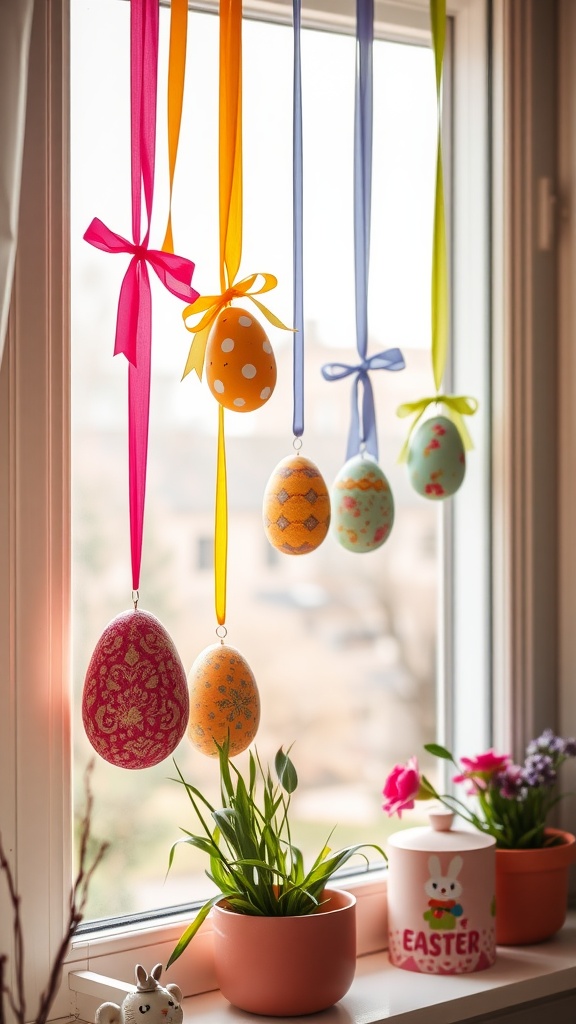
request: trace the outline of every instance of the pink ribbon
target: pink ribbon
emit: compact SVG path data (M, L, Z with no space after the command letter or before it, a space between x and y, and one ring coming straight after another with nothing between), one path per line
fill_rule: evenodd
M131 0L130 31L131 35L131 138L132 242L109 229L100 219L94 217L83 238L95 247L110 253L133 254L121 285L118 306L114 354L123 353L129 361L128 389L129 481L130 528L133 590L138 590L141 560L148 446L152 325L151 291L147 263L151 266L163 284L172 294L189 303L195 301L199 294L191 285L194 262L171 253L148 248L154 187L159 23L159 0ZM140 242L142 189L144 193L147 222L145 233Z

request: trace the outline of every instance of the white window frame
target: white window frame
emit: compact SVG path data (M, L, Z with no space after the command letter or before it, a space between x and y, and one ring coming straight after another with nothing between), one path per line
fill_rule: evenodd
M533 276L534 253L519 229L534 212L533 166L537 146L522 152L521 135L510 133L511 114L529 124L531 141L545 127L531 116L531 97L540 77L552 81L551 69L530 60L539 5L530 0L519 6L507 0L447 0L454 27L454 253L454 389L473 394L491 373L492 406L478 413L472 431L494 447L494 471L472 467L453 514L453 547L445 556L457 565L446 600L447 645L455 686L441 706L440 735L460 750L493 741L518 753L531 734L546 724L558 725L557 690L544 685L555 668L556 631L549 628L556 604L557 558L554 513L534 491L534 472L543 469L555 495L555 470L529 449L516 459L514 436L532 437L536 428L554 432L546 417L556 396L556 381L542 376L536 341L546 322L537 310L540 284ZM19 246L6 351L0 376L0 723L0 828L22 892L27 964L26 983L32 1006L45 984L49 965L62 935L72 862L69 616L70 598L69 441L68 146L68 0L35 4ZM173 923L74 942L68 968L131 978L135 962L164 962L182 925ZM376 21L398 39L427 31L427 0L376 2ZM359 882L362 951L381 944L385 928L381 880ZM188 975L197 991L213 985L209 929L189 947ZM487 96L487 25L492 7L493 87L497 112L489 142ZM470 564L484 564L475 600L483 625L474 631L466 619ZM465 525L479 507L491 514L493 550L485 537L473 544ZM492 678L493 708L474 700L488 678ZM54 1015L68 1015L71 1003L64 984ZM552 327L553 271L543 304ZM529 352L522 374L514 372L519 351L524 356L528 336ZM487 176L492 173L493 211L486 209ZM0 922L10 920L3 888L0 894ZM533 496L532 514L524 514L524 494ZM492 266L492 310L488 298L488 265ZM492 365L486 359L486 341L492 333ZM317 22L332 3L321 0ZM342 14L342 24L350 23L350 4ZM517 84L529 81L533 88L523 92ZM575 664L566 646L565 665ZM575 709L563 690L567 711Z

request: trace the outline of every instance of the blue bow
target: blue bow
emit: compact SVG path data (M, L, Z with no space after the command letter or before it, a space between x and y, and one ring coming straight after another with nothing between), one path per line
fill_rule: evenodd
M349 459L364 449L377 460L378 456L378 444L373 391L369 375L370 370L384 370L397 371L405 368L405 361L399 348L392 348L363 360L357 366L336 362L324 364L321 369L324 379L328 381L340 380L352 374L356 375L352 390L352 411L346 458ZM359 388L361 382L363 386L362 410L360 415Z

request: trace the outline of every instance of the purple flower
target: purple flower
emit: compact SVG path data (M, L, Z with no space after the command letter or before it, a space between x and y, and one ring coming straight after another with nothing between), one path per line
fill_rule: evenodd
M534 755L539 753L554 754L562 754L565 750L565 741L560 737L555 735L552 729L549 728L544 730L541 736L531 741L527 747L527 755Z
M502 796L508 799L521 799L524 788L524 770L522 766L514 764L508 764L495 778L495 784L499 789Z
M524 782L532 788L541 787L550 787L555 784L557 777L555 766L552 758L548 754L537 753L529 755L526 759L522 773Z
M576 757L576 739L572 737L565 739L564 746L564 754L568 757Z

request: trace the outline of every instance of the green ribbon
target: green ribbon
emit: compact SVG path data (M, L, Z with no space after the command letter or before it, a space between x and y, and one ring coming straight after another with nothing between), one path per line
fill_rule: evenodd
M437 395L425 397L416 401L405 403L398 407L396 413L401 419L413 415L414 419L410 427L409 432L398 459L400 463L405 462L408 456L411 438L416 427L428 407L433 404L444 405L447 416L455 425L461 437L466 451L474 447L463 417L475 414L478 408L478 402L475 398L468 396L447 395L437 394Z
M446 35L446 0L430 0L430 17L435 68L437 111L437 149L431 285L431 352L434 383L439 393L444 374L448 352L449 330L449 287L442 152L442 86L443 64ZM438 394L412 402L405 403L397 408L397 415L402 418L414 416L409 432L399 456L399 462L406 462L413 432L429 406L435 404L444 406L447 416L456 426L466 450L471 450L473 444L463 417L472 415L477 411L478 403L476 399L468 396Z
M446 0L430 0L430 15L435 65L437 108L437 147L432 267L431 286L432 364L436 389L440 390L445 368L448 350L449 326L449 294L442 151L442 83L443 65L446 31Z

